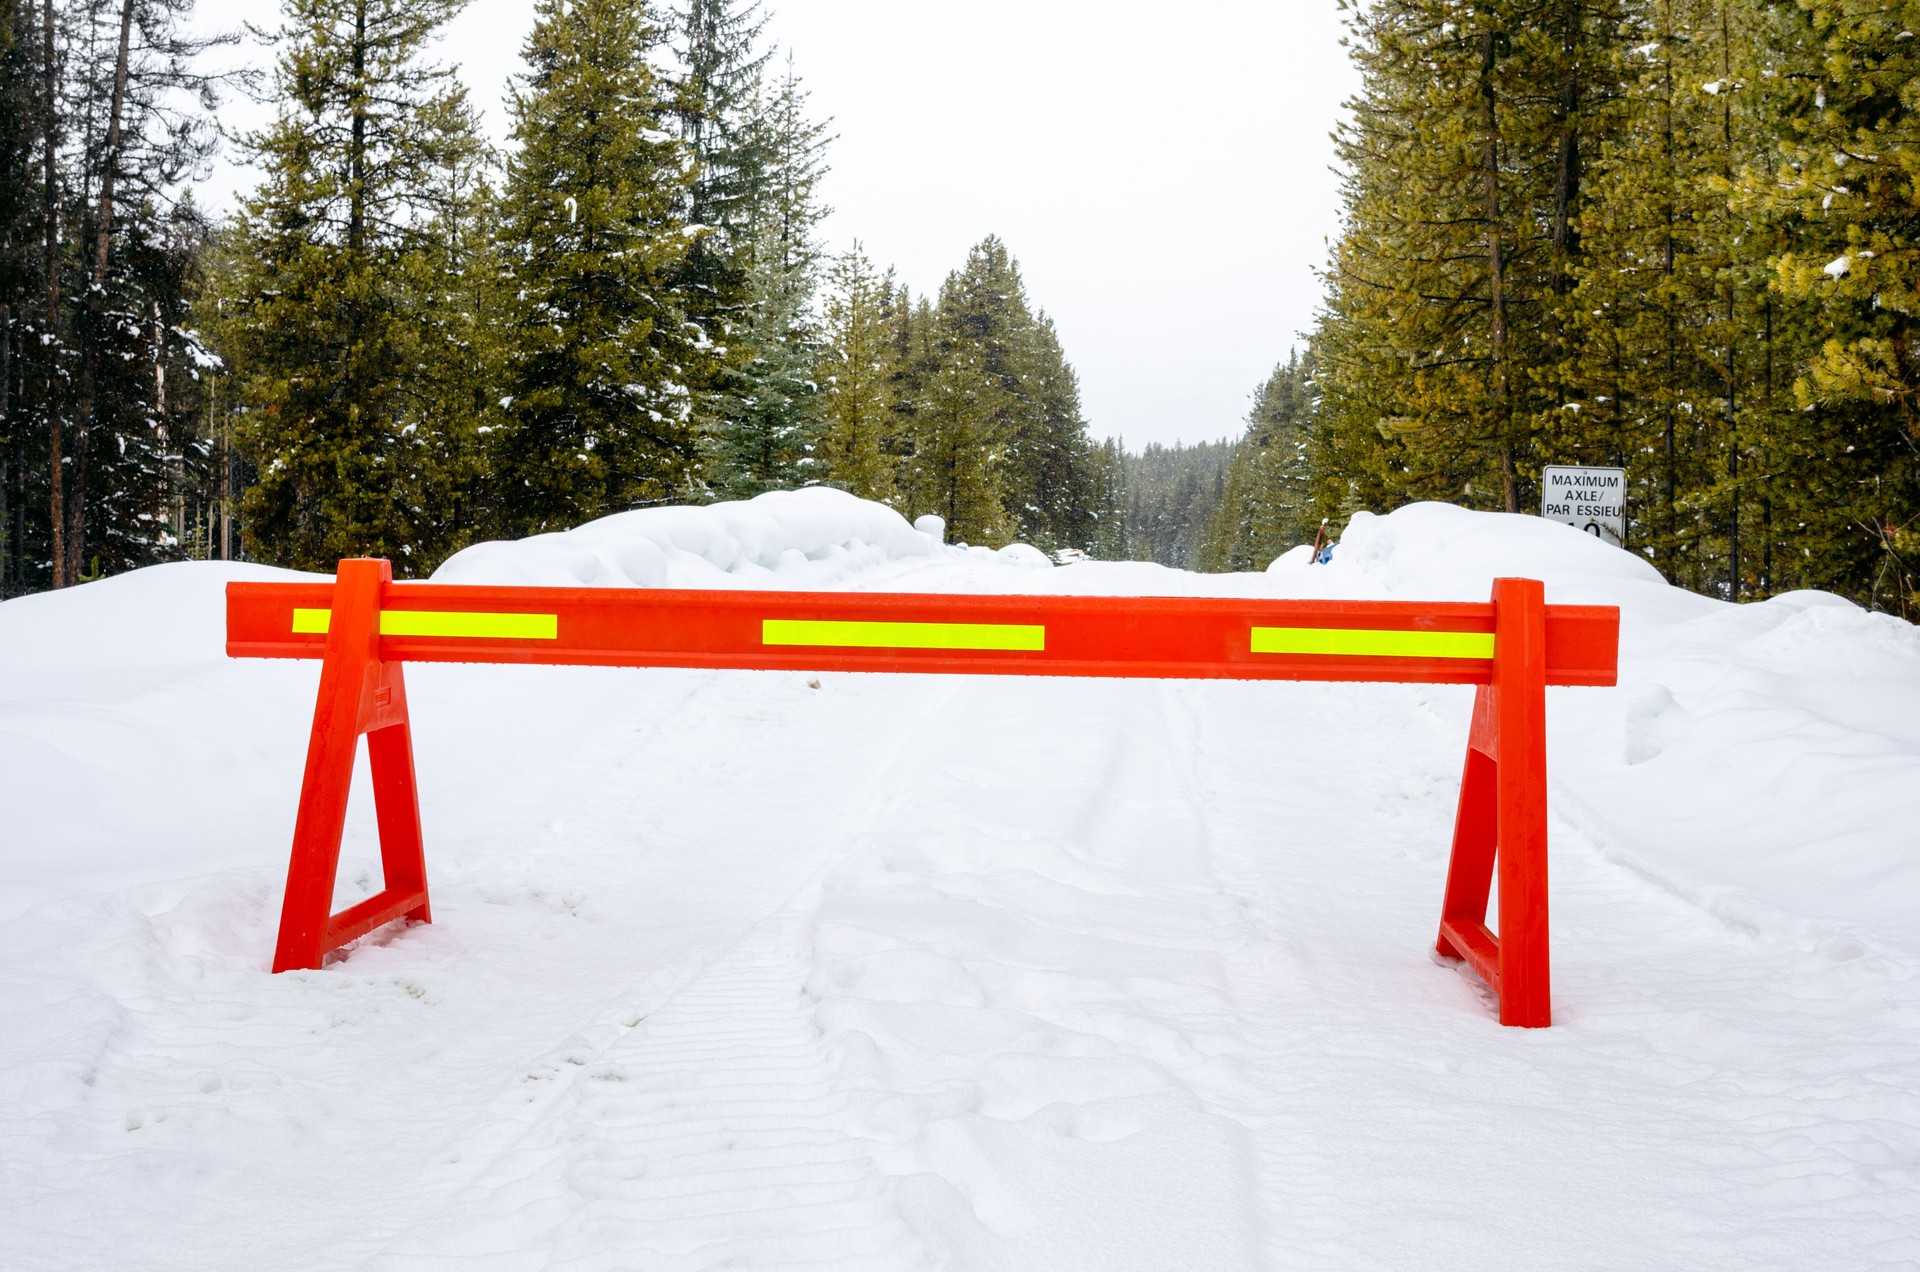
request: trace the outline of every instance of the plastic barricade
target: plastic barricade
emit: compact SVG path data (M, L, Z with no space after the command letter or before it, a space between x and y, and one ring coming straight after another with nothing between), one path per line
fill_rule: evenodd
M1545 687L1608 686L1616 682L1619 616L1613 607L1547 605L1537 580L1497 579L1489 603L1454 603L488 587L395 583L384 560L343 560L335 583L231 583L227 590L229 656L320 659L321 673L273 969L318 968L329 953L394 919L431 920L403 667L408 661L863 672L1395 682L1478 685L1440 924L1438 953L1470 964L1497 993L1501 1022L1544 1027L1551 1019L1548 937ZM376 896L335 914L331 899L358 740L367 737L386 886ZM1498 936L1485 922L1495 872L1499 878Z

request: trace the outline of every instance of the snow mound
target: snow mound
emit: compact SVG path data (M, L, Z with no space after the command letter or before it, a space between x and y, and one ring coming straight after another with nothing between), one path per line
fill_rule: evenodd
M1546 580L1550 600L1570 603L1601 591L1636 590L1634 585L1668 589L1659 572L1641 557L1570 527L1527 515L1476 512L1441 503L1415 503L1383 516L1362 512L1354 514L1328 567L1337 572L1362 571L1388 592L1426 600L1486 600L1495 577L1525 577Z
M1483 601L1495 576L1541 577L1552 600L1622 607L1620 687L1549 690L1554 1029L1499 1028L1476 979L1429 962L1474 692L1458 687L429 665L407 668L435 923L376 932L319 972L267 973L319 669L314 662L224 658L221 590L231 578L309 578L255 566L184 563L0 605L0 1242L7 1271L128 1266L197 1272L314 1268L986 1268L1064 1272L1333 1265L1422 1270L1463 1225L1514 1268L1920 1269L1920 669L1920 629L1818 592L1735 606L1668 586L1643 560L1561 526L1428 504L1354 518L1328 566L1298 548L1267 572L1206 576L1135 561L1049 566L1036 549L948 546L881 506L817 489L719 506L638 511L526 542L477 545L435 576L464 583ZM346 819L337 906L382 884L366 773Z
M992 558L999 563L1025 569L1051 569L1053 564L1045 553L1030 545L1023 543L1013 543L997 550L979 549L969 549L971 553L991 552Z
M826 486L764 494L749 501L641 509L606 517L568 531L475 545L453 556L431 576L435 582L490 585L679 588L718 587L798 589L832 586L871 570L940 554L942 546L889 507Z
M1315 553L1311 544L1299 544L1289 549L1271 562L1267 568L1267 573L1288 573L1314 565Z
M62 591L31 595L0 603L0 701L55 692L67 698L115 697L131 686L200 669L222 657L225 638L224 588L229 581L301 581L326 577L247 563L185 562L159 565Z

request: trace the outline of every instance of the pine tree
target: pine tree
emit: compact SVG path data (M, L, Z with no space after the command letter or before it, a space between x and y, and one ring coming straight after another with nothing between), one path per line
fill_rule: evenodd
M991 490L996 512L979 524L993 526L991 534L1035 538L1042 519L1035 499L1040 448L1045 444L1044 423L1029 381L1033 373L1034 322L1018 266L1002 241L990 235L972 248L963 267L946 277L936 307L936 347L939 367L952 370L951 384L979 374L989 379L992 390L965 394L968 400L991 405L993 418L968 425L968 432L979 439L975 455L980 490ZM975 538L983 538L990 532L976 528Z
M237 43L237 36L193 36L191 0L114 0L85 8L75 42L87 56L68 59L75 83L76 132L90 143L74 155L70 219L80 253L74 271L84 282L71 322L77 343L65 511L66 577L133 568L176 556L180 537L179 503L190 466L197 341L181 333L208 229L190 200L175 202L177 183L211 157L216 139L209 113L217 106L223 78L200 69L208 50ZM196 99L201 112L180 113L181 98Z
M692 381L708 342L686 316L676 284L686 260L688 235L680 214L693 171L685 146L669 132L669 89L651 62L665 36L650 6L626 0L542 0L524 53L529 67L510 104L518 151L507 170L502 221L504 265L513 299L507 327L507 418L494 451L502 528L514 534L553 530L631 507L686 497L698 487Z
M1052 550L1070 547L1084 550L1093 540L1095 529L1095 477L1092 464L1092 444L1081 405L1077 375L1068 362L1051 318L1042 310L1031 328L1024 388L1029 392L1038 418L1028 434L1025 454L1016 456L1016 464L1030 485L1022 506L1030 510L1022 522L1022 539Z
M732 355L721 366L703 432L709 490L722 497L743 498L820 479L823 468L816 454L820 424L816 367L820 348L812 312L821 255L814 233L825 212L814 192L824 172L825 127L809 118L806 93L789 60L777 89L759 113L766 142L764 177L759 196L747 209L750 238L743 305L732 329Z
M1622 128L1598 147L1590 186L1598 195L1584 230L1590 258L1574 298L1588 339L1586 359L1574 373L1587 389L1583 398L1563 405L1564 418L1556 420L1554 454L1563 461L1629 465L1630 540L1638 546L1653 545L1659 562L1677 578L1693 574L1691 525L1683 524L1682 492L1699 488L1706 472L1693 462L1693 425L1707 419L1700 407L1712 394L1700 381L1704 350L1696 341L1708 309L1699 285L1712 274L1693 269L1694 253L1707 245L1700 219L1710 220L1714 201L1708 182L1712 148L1703 130L1706 95L1699 91L1698 62L1682 0L1651 0L1626 38L1635 46L1621 57L1621 75L1630 90Z
M971 249L966 264L948 277L941 290L937 313L942 340L978 361L979 369L995 381L996 418L993 425L994 484L1012 520L1011 533L1048 549L1084 544L1092 524L1084 506L1090 495L1088 466L1090 445L1080 407L1077 380L1067 362L1052 322L1031 310L1018 264L998 236L989 236Z
M905 477L910 514L934 513L945 519L950 536L957 541L1001 546L1012 540L1013 526L1005 504L1004 475L1007 448L1005 387L991 367L990 352L968 333L947 328L932 305L923 297L912 310L906 329L909 347L903 361L906 390L898 400L906 412L908 449Z
M425 571L461 544L464 517L448 509L440 458L472 444L473 420L436 413L443 400L423 390L421 365L439 360L432 344L440 330L426 315L438 289L422 283L435 272L441 192L450 172L473 168L482 158L474 118L451 72L423 61L424 48L459 8L459 0L289 0L275 75L280 104L275 122L247 140L249 151L266 175L232 227L233 271L214 326L245 410L238 437L260 472L244 503L250 544L255 556L305 568L328 568L343 555L396 556L401 570Z
M687 320L702 332L700 356L687 367L695 428L704 433L717 423L716 412L730 400L756 354L745 345L753 270L768 197L768 170L772 161L765 70L773 51L761 45L767 19L758 0L679 0L681 8L668 19L673 60L672 115L692 161L689 179L681 188L677 213L687 226L688 250L669 280Z
M26 403L15 381L23 362L18 342L29 300L30 270L26 251L33 238L30 166L36 129L31 8L23 8L19 0L0 0L0 599L26 590L30 580L28 527L30 426Z
M897 499L896 464L892 442L895 348L889 336L893 287L890 277L878 274L857 240L850 251L836 260L830 274L825 313L821 448L827 480L862 498L892 503Z
M187 416L194 407L189 337L161 319L181 316L204 228L178 187L206 156L220 79L198 67L203 52L230 39L187 36L192 6L185 0L99 0L63 5L12 1L0 7L0 594L71 584L93 575L169 559L179 548L172 510L189 469Z
M1089 500L1092 524L1091 534L1085 550L1095 559L1116 561L1131 559L1131 547L1126 516L1127 502L1127 457L1120 439L1108 438L1093 449L1090 458Z
M1785 300L1814 307L1816 348L1803 360L1793 387L1799 436L1783 458L1794 469L1791 496L1776 514L1793 523L1801 567L1812 580L1845 587L1863 600L1907 614L1920 613L1920 121L1920 53L1913 34L1920 29L1920 4L1802 0L1775 8L1774 51L1783 72L1769 82L1781 143L1780 162L1763 170L1754 183L1765 206L1791 229L1795 239L1777 256L1777 285Z
M824 155L831 140L826 123L811 117L810 96L789 55L779 81L756 114L764 150L763 173L759 196L747 205L748 246L756 256L773 247L782 287L798 296L801 306L811 301L823 252L816 237L819 225L832 210L820 202L817 188L829 171Z
M49 582L56 589L71 583L66 542L69 520L65 505L68 362L68 325L63 321L62 194L60 162L63 128L54 0L40 0L40 36L36 71L40 90L36 114L37 183L40 195L36 226L39 251L38 299L45 297L29 340L36 349L35 386L39 390L38 413L46 438L47 474L47 522L49 529Z
M407 256L404 283L415 331L409 389L418 416L446 422L446 426L418 431L414 478L421 507L434 510L438 539L450 548L499 531L499 503L479 496L495 486L489 468L491 436L500 432L506 417L499 403L506 357L500 316L512 310L498 227L500 210L490 155L482 162L456 162L437 171L422 192L423 237L420 250Z
M1210 526L1196 567L1210 571L1237 571L1261 569L1290 547L1311 540L1320 515L1314 497L1314 387L1311 358L1296 351L1257 388L1246 434L1235 447L1228 468L1220 506Z
M1911 353L1916 155L1914 115L1920 6L1855 0L1383 0L1355 10L1352 45L1364 82L1343 137L1348 221L1335 253L1328 308L1314 339L1320 397L1307 453L1320 512L1387 507L1414 497L1525 509L1541 463L1617 463L1630 470L1629 547L1647 554L1677 583L1736 600L1798 586L1831 587L1885 608L1912 607L1920 492L1913 401L1920 363ZM1232 515L1244 516L1246 459L1229 479Z
M688 316L716 338L724 338L745 301L746 273L757 235L773 145L767 127L762 75L772 51L759 46L767 21L758 0L685 0L685 9L677 15L674 49L682 73L673 112L693 160L693 174L682 190L684 215L693 241L677 281L685 293Z
M828 301L822 458L826 478L869 497L884 498L909 513L938 513L962 539L999 545L1017 537L1052 551L1121 551L1126 532L1119 510L1121 472L1089 439L1077 382L1051 319L1031 310L1017 264L998 237L989 236L972 249L965 264L945 279L936 305L879 276L859 248L835 264Z
M89 527L85 541L90 571L116 573L185 556L189 503L208 480L209 449L199 427L205 401L201 372L209 358L201 341L191 333L192 309L210 229L190 199L167 209L147 199L125 205L117 219L114 255L100 309L110 320L96 336L98 365L93 384L98 396L91 418L93 452L86 507Z
M1334 253L1327 318L1319 332L1330 452L1328 503L1348 508L1409 498L1450 498L1515 511L1530 501L1536 463L1534 433L1566 402L1561 366L1574 342L1564 323L1564 298L1579 270L1578 227L1586 200L1579 183L1589 132L1587 116L1603 98L1608 61L1594 46L1615 38L1610 6L1581 0L1384 0L1356 13L1351 47L1364 77L1351 122L1340 130L1348 224Z
M1623 33L1620 80L1626 93L1613 135L1596 149L1585 233L1586 258L1566 308L1582 349L1564 368L1575 388L1544 434L1543 456L1554 462L1623 464L1629 468L1630 544L1650 553L1674 581L1738 596L1759 580L1745 566L1768 560L1769 548L1753 554L1742 527L1767 507L1769 474L1755 467L1756 446L1779 413L1779 395L1768 390L1765 369L1779 342L1766 283L1767 227L1736 211L1729 198L1739 171L1764 151L1749 5L1742 0L1651 0Z
M808 316L800 306L811 288L798 285L776 232L765 233L748 275L748 304L735 339L744 352L744 365L724 371L713 405L713 419L702 436L707 489L720 498L743 499L776 489L792 489L818 480L825 469L817 453L821 426L816 368L818 353Z

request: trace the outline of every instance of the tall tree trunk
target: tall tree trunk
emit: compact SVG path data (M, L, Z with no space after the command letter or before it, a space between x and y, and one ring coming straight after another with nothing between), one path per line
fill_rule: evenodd
M1569 336L1566 299L1574 288L1573 257L1578 247L1578 232L1571 215L1578 196L1580 179L1580 132L1578 116L1581 102L1580 55L1584 39L1581 0L1562 0L1561 54L1565 64L1557 110L1556 169L1550 230L1552 247L1554 304L1552 322L1556 403L1568 403L1575 396L1570 383L1574 340Z
M1662 300L1665 322L1665 337L1663 379L1666 400L1663 410L1664 514L1664 554L1669 582L1677 582L1676 424L1673 400L1676 372L1677 323L1672 294L1672 282L1676 268L1675 220L1675 162L1674 93L1672 69L1673 28L1670 4L1662 7L1663 25L1660 44L1663 57L1663 84L1662 88L1663 152L1667 167L1662 175L1664 224L1662 269L1666 282Z
M0 576L0 596L20 594L26 592L25 519L26 428L23 421L14 420L12 327L17 311L10 305L5 308L5 322L0 330L0 366L0 395L4 395L9 422L6 461L7 471L0 483L0 500L4 500L4 507L0 507L0 533L4 534L10 549ZM21 365L23 382L26 362Z
M1496 92L1492 78L1498 51L1498 33L1490 29L1483 34L1480 88L1485 139L1483 152L1484 208L1489 275L1490 313L1495 425L1501 471L1504 510L1511 513L1519 511L1508 353L1505 263L1500 233L1499 141Z
M365 80L367 53L367 0L358 0L354 7L355 30L351 54L350 144L347 157L349 212L347 243L347 267L354 272L361 270L366 240L366 152L367 106ZM366 307L360 302L357 278L346 305L349 333L342 369L348 420L357 426L363 419L362 388L366 333Z
M232 477L230 425L219 404L220 374L216 370L210 374L208 382L208 435L217 439L219 453L218 522L219 560L231 560L232 523L230 501Z
M6 450L0 453L0 600L12 594L15 571L14 564L20 546L13 534L10 515L14 468L12 463L16 436L11 413L12 335L13 308L11 303L0 303L0 433L6 437ZM4 245L4 259L11 261L12 245L10 241Z
M710 177L707 170L707 129L711 95L707 62L701 51L710 42L707 6L700 0L690 0L687 21L689 61L693 63L688 90L693 99L685 116L689 151L700 168L688 191L688 220L693 225L707 224L711 213L706 195ZM693 236L689 246L689 257L697 262L703 260L707 253L707 234Z
M1729 280L1726 291L1724 316L1727 326L1727 337L1724 354L1725 421L1728 433L1728 473L1731 504L1729 527L1729 599L1736 602L1740 599L1741 579L1740 506L1741 456L1736 407L1736 398L1734 320L1736 313L1734 285Z
M98 222L96 226L93 256L93 271L96 288L104 283L109 263L115 201L117 170L123 138L122 119L129 76L130 42L136 0L122 0L114 76L103 158Z
M184 551L186 530L184 447L175 445L168 422L168 405L165 361L166 331L159 302L150 300L151 364L155 406L156 434L168 476L170 525L175 547Z
M367 47L367 6L364 0L355 4L355 32L351 55L352 74L351 137L348 158L349 203L348 248L356 256L364 248L365 234L366 129L367 121L365 86Z
M56 589L68 585L66 544L64 426L61 417L58 337L59 327L59 239L57 179L58 107L54 0L42 0L43 117L43 230L42 234L46 329L43 340L46 369L45 413L48 421L50 474L51 584Z
M1763 360L1760 451L1762 459L1761 515L1763 539L1762 544L1761 591L1763 596L1771 595L1773 588L1773 525L1770 470L1774 467L1770 438L1773 408L1773 367L1774 347L1772 298L1769 294L1763 300Z
M88 450L97 397L98 376L105 331L105 304L114 217L116 177L122 143L122 117L128 78L134 0L122 0L113 83L101 163L100 193L95 224L85 321L80 334L81 364L75 408L72 462L73 476L68 509L69 523L66 546L69 556L66 576L73 581L83 576L85 541L85 516Z
M1568 59L1559 106L1560 126L1556 159L1556 179L1551 233L1556 265L1556 286L1563 292L1570 289L1573 281L1569 266L1570 257L1576 249L1578 234L1572 223L1571 212L1578 195L1580 179L1580 133L1578 119L1580 104L1580 84L1576 53L1580 38L1578 6L1570 3L1563 51Z
M1736 283L1731 258L1728 263L1725 300L1724 397L1729 454L1728 467L1730 497L1729 550L1729 600L1739 602L1741 589L1740 534L1740 441L1736 403ZM1723 178L1731 189L1734 171L1733 138L1731 123L1732 90L1730 33L1727 6L1724 2L1719 5L1722 69ZM1723 224L1723 249L1731 256L1739 233L1730 212Z
M9 524L9 539L16 546L11 563L11 588L16 595L28 590L26 551L27 533L27 502L25 496L28 448L25 435L26 429L15 429L10 446L11 483L13 491L11 516Z

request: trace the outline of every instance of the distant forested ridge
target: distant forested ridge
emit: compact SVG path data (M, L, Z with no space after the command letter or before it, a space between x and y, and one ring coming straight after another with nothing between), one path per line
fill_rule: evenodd
M1345 173L1343 231L1333 251L1324 313L1301 355L1261 391L1212 542L1214 566L1249 565L1328 518L1424 498L1523 513L1537 508L1541 467L1558 463L1624 465L1630 470L1630 545L1684 586L1735 599L1819 586L1910 616L1920 607L1920 86L1920 2L1870 0L1377 0L1352 8L1350 48L1363 82L1337 138Z
M1139 453L1125 455L1125 495L1123 503L1126 532L1124 550L1111 555L1189 569L1206 568L1206 539L1219 511L1234 446L1225 440L1210 443L1163 445L1150 443Z

